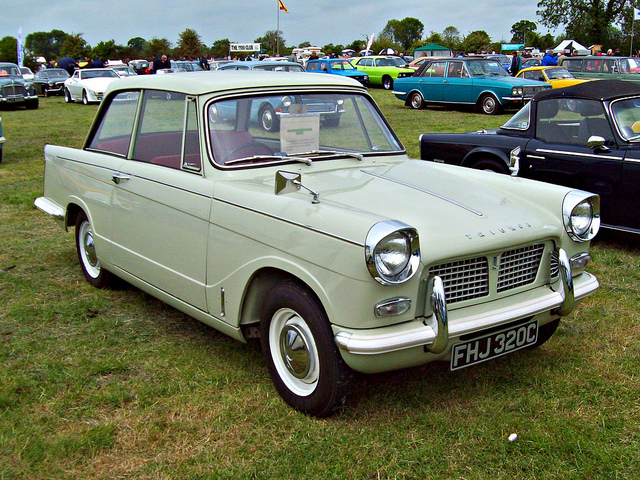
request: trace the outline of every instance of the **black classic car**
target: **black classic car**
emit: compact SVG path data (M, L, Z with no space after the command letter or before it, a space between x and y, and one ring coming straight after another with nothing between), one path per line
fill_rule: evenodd
M640 233L640 117L640 84L615 80L601 80L564 88L540 92L505 124L496 130L487 130L458 134L424 134L420 137L421 159L497 172L581 189L599 194L601 198L601 220L604 227L636 233Z
M18 65L11 63L0 63L0 106L11 106L11 107L23 105L29 109L34 109L38 108L38 98L36 94L32 83L24 79Z
M66 70L59 68L52 68L38 71L34 76L33 83L37 93L45 96L46 97L50 95L63 95L64 91L64 81L70 77Z

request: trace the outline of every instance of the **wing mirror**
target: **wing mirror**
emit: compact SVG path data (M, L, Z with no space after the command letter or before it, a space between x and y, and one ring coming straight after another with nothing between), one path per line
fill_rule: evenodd
M301 181L301 174L283 171L276 172L275 194L278 195L296 192L303 188L309 192L313 197L312 203L315 204L319 203L319 193L316 192L303 185Z
M593 135L588 138L587 144L588 148L593 149L606 150L610 150L605 145L604 146L606 139L600 136Z

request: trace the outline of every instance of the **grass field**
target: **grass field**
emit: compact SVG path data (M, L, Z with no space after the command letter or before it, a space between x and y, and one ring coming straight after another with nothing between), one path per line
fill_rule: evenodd
M66 233L33 207L33 200L42 193L43 147L47 142L79 148L97 107L64 104L61 98L43 98L37 111L0 111L7 143L0 171L0 479L216 479L221 478L298 479L633 479L640 478L640 252L636 239L603 235L593 244L590 269L600 279L601 289L561 323L556 335L540 349L521 352L457 372L449 372L447 364L435 364L393 373L359 377L346 409L335 417L319 420L295 412L281 400L271 383L258 345L237 343L126 284L113 290L96 290L85 283L77 261L72 233ZM373 90L377 100L411 155L418 157L418 135L423 132L472 130L498 126L510 116L487 117L470 112L435 109L412 111L386 91Z

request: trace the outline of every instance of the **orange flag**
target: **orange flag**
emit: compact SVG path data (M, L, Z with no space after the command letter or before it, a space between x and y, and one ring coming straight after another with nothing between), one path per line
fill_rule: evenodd
M286 13L288 13L288 11L287 9L281 0L279 0L279 6L280 10L282 10Z

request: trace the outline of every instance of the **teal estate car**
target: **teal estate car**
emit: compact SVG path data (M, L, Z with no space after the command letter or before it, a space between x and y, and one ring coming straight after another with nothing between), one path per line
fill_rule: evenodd
M358 70L346 59L319 59L317 60L309 60L306 65L307 72L323 73L339 75L357 80L366 87L370 84L369 76L365 73Z
M544 82L511 77L497 60L481 58L468 58L458 57L437 59L422 65L412 77L398 79L395 83L393 92L397 98L405 101L405 105L418 109L424 108L428 103L443 104L475 105L484 114L493 115L508 107L520 107L532 98L538 92L552 87Z
M387 90L391 90L395 81L400 78L413 76L414 70L406 66L407 62L400 57L390 56L368 56L366 57L355 58L351 60L351 64L357 69L368 75L370 80L371 85L381 86Z
M601 56L585 56L583 57L566 57L559 62L561 66L565 67L575 78L596 79L620 80L640 82L640 59L629 57Z

